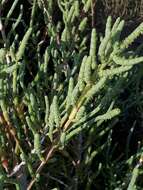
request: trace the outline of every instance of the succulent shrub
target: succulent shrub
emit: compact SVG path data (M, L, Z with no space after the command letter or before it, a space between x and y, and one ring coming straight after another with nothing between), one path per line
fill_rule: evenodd
M139 64L143 64L143 56L140 55L141 45L134 50L129 48L133 43L143 32L143 24L141 24L128 36L121 40L121 33L124 29L124 21L119 18L113 23L110 15L107 20L104 37L97 33L93 24L90 28L89 17L85 14L89 11L93 17L92 10L93 3L91 0L85 1L72 0L68 1L61 0L55 1L46 1L40 0L31 2L32 8L28 26L24 24L24 34L18 33L17 27L23 23L23 5L20 6L20 13L17 19L11 24L11 30L6 30L14 11L21 1L15 0L12 5L4 20L0 16L0 29L2 36L2 46L0 50L0 157L1 161L0 172L0 183L1 189L6 187L11 188L15 185L16 189L25 189L30 190L32 187L40 189L40 183L47 188L65 188L78 189L85 183L86 189L91 189L93 181L105 172L112 170L112 183L109 182L108 187L114 188L118 186L117 179L113 179L114 171L117 166L115 161L111 167L106 166L113 161L109 155L111 142L112 129L118 121L118 117L123 111L124 105L119 98L122 93L138 75L140 69ZM125 182L124 186L130 189L135 185L138 171L138 164L133 171L133 175L129 177L125 175ZM62 17L56 20L54 16L55 6ZM96 160L95 167L98 170L89 172L94 160ZM40 29L40 21L45 24L44 35ZM125 162L131 164L131 158ZM48 177L50 183L44 183ZM99 159L103 156L103 164ZM38 16L38 10L43 17ZM1 5L6 2L1 1ZM87 180L86 184L83 180ZM36 16L38 20L36 23Z

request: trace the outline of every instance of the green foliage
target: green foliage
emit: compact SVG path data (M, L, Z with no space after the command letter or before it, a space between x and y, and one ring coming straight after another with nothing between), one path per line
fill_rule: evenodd
M133 96L138 90L132 87L133 92L129 92L130 96L127 102L121 100L122 93L135 81L140 82L142 73L140 67L142 68L143 58L139 53L129 49L138 36L143 33L143 23L128 36L123 39L121 37L124 25L124 21L119 18L112 24L112 20L110 16L108 17L105 30L105 34L101 37L96 30L89 25L90 21L86 13L90 14L93 5L91 0L85 1L74 0L66 1L64 0L52 1L35 0L31 2L32 7L31 16L27 23L24 19L24 27L20 25L23 20L22 7L16 20L12 20L12 30L7 29L13 14L18 8L19 1L15 0L11 6L4 21L0 19L7 30L2 30L2 41L0 53L0 142L2 150L0 154L1 165L0 166L0 184L1 188L6 187L11 188L13 183L20 190L24 184L24 189L30 190L32 187L40 189L39 183L49 189L55 188L60 189L79 189L83 186L87 189L98 189L98 185L102 184L98 178L104 179L105 183L105 189L124 189L122 188L135 189L138 185L137 180L141 172L139 166L129 162L130 158L120 160L120 154L118 159L114 159L114 151L116 148L113 144L113 135L114 129L120 118L123 118L128 106L132 106L139 103ZM61 15L60 20L55 20L55 13L56 8ZM140 152L133 160L138 161L141 154ZM41 31L41 21L44 26L45 34ZM128 176L128 172L132 169L132 175ZM22 27L21 33L16 27ZM48 177L49 183L45 184ZM22 177L18 177L20 172Z

